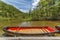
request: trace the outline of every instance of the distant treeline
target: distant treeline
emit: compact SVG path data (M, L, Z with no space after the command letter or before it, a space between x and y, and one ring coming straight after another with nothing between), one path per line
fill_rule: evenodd
M37 7L32 11L30 9L29 13L24 13L20 11L14 7L5 3L1 1L0 2L0 17L9 18L15 18L15 19L19 18L21 21L21 19L30 20L36 21L41 20L60 20L60 0L40 0L40 1Z
M33 18L30 20L60 20L60 0L40 0L39 5L32 11L30 11L30 16Z
M0 18L5 18L14 19L18 19L18 17L21 21L21 19L25 19L26 17L26 15L29 15L20 11L14 7L1 1L0 2Z

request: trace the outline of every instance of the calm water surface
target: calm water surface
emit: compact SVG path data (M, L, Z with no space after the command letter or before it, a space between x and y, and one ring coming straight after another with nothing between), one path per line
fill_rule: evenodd
M9 23L11 27L12 26L48 26L55 27L56 25L60 25L60 21L25 21L21 22L17 22ZM4 33L2 29L0 27L0 35L2 35ZM4 25L2 24L3 25L2 28L5 28L3 27L7 25L6 24L6 22L4 23L5 25ZM59 33L58 37L60 35ZM8 24L8 23L7 22L7 24Z
M57 25L60 25L60 21L26 21L21 23L18 25L23 26L49 26L53 27Z

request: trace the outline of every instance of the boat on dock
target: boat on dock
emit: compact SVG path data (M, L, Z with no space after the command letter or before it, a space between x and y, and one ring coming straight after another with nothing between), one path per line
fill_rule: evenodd
M53 28L48 26L38 26L26 27L22 27L18 26L16 27L12 27L8 26L8 27L3 28L3 30L6 34L11 35L51 35L55 33L56 31L57 30Z

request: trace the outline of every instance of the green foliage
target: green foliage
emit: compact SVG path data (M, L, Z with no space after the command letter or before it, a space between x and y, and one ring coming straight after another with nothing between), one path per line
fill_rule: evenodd
M59 19L60 21L60 10L59 12L60 8L60 0L40 0L39 4L36 9L35 8L32 12L31 10L32 16L32 21L34 18L34 20L38 19L36 20L58 20Z
M19 17L20 20L25 18L26 13L24 13L20 11L14 7L1 1L0 2L0 17L3 18L16 19L18 19Z
M0 17L9 18L16 18L14 19L18 18L26 20L60 20L60 0L40 0L39 4L32 12L30 9L29 13L24 13L20 11L14 7L10 5L6 4L1 1L0 2Z

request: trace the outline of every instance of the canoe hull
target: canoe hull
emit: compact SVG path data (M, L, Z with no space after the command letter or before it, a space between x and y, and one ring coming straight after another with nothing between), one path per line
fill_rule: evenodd
M34 36L37 35L51 35L55 33L56 31L53 29L51 29L55 31L47 33L41 33L33 34L29 34L25 33L27 34L23 33L18 33L14 32L16 33L6 30L9 28L12 28L10 27L6 27L4 28L3 29L3 30L6 34L11 35L20 35L18 36L25 35L29 35L27 36L31 35L29 36L34 35ZM17 27L20 28L30 28L28 29L33 28L49 28L46 26L42 27Z

